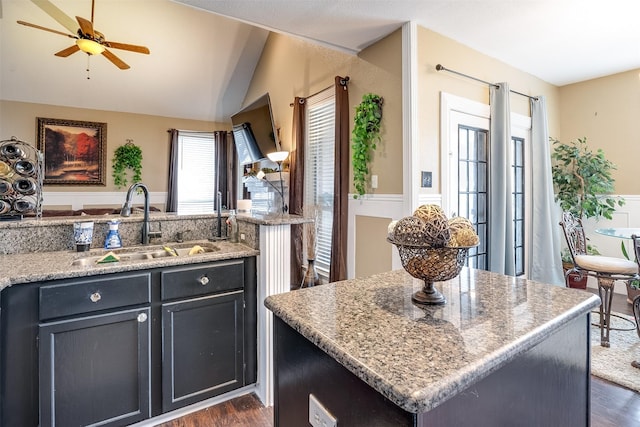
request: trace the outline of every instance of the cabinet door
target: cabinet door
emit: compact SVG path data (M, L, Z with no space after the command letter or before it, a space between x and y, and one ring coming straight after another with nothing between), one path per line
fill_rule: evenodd
M150 412L150 308L141 308L44 324L40 325L40 414L42 427L53 426L63 427L96 425L105 426L123 426L148 418Z
M244 331L243 300L243 291L227 293L163 304L162 308L163 342L162 380L163 386L163 413L244 386L243 369L243 335Z

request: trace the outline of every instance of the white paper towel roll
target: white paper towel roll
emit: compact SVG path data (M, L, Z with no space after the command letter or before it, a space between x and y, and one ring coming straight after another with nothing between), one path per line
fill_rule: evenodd
M250 199L239 199L241 200L237 200L237 209L239 213L247 213L251 211L252 205L252 200Z

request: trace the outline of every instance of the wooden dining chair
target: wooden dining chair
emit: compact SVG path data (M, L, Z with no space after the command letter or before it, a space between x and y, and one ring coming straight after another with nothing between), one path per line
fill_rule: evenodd
M621 258L598 255L591 255L587 253L587 240L581 220L575 217L569 212L563 212L561 224L574 266L565 273L565 281L568 287L569 274L577 273L581 276L587 275L596 278L601 302L599 310L600 317L601 345L605 347L610 347L609 338L611 309L615 280L632 280L638 278L638 263Z

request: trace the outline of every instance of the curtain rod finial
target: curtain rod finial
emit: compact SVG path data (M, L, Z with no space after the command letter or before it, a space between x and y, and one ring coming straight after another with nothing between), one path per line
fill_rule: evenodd
M436 68L437 71L440 71L445 69L445 67L440 64L437 64L435 68Z

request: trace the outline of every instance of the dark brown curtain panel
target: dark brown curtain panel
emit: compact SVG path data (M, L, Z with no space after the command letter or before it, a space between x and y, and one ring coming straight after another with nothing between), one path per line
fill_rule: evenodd
M229 209L237 209L237 199L241 197L238 193L238 163L237 152L235 148L235 144L232 132L226 132L226 141L227 165L225 169L227 176L227 186L230 200L229 201Z
M177 172L178 150L178 137L179 131L175 129L169 129L169 145L170 149L169 158L168 191L167 193L166 212L177 212Z
M348 198L349 182L349 163L350 145L349 116L348 77L335 76L335 101L336 105L335 118L335 160L333 210L333 222L331 252L331 259L329 280L332 282L347 279L347 273L346 265L347 253Z
M232 138L228 138L228 131L215 131L214 138L216 162L216 191L220 191L222 195L221 200L221 204L228 209L235 209L237 197L237 180L233 177L237 175L237 168L232 158L234 151L229 148L233 148Z
M293 106L293 114L292 151L290 154L290 179L289 210L290 214L303 215L304 187L305 132L306 103L304 98L296 97ZM296 289L300 286L303 276L302 268L304 251L303 248L303 224L293 224L291 227L291 288Z

